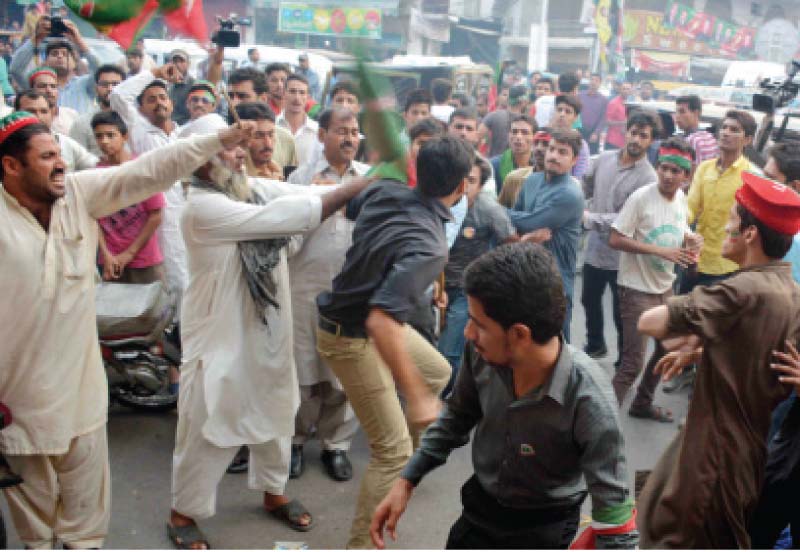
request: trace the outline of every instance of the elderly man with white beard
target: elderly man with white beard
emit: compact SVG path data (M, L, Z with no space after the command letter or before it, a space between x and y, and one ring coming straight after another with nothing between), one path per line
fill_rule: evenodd
M205 549L210 545L195 521L214 516L217 486L241 445L250 447L248 487L263 492L264 509L298 531L311 529L312 517L298 501L288 499L283 493L289 474L291 443L299 396L292 344L292 308L285 246L292 235L311 231L366 187L368 179L354 179L335 187L317 186L301 187L270 180L247 177L244 171L245 150L237 146L224 151L194 173L180 225L187 249L189 280L181 311L183 354L179 416L173 461L172 506L168 526L170 539L180 548ZM208 114L185 127L183 134L205 133L227 126L217 114Z

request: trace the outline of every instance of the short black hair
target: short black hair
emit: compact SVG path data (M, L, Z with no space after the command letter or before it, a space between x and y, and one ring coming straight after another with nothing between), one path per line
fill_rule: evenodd
M473 120L477 122L479 117L477 111L472 108L458 108L453 111L449 117L448 124L452 124L453 121L457 118L461 118L466 119Z
M555 129L550 132L551 138L551 144L553 141L568 145L569 145L573 152L576 159L579 155L583 144L583 139L581 135L577 130L571 129Z
M92 117L90 125L93 130L98 126L103 125L107 125L116 126L119 131L123 136L128 134L128 127L124 121L116 111L99 111Z
M100 75L107 73L115 73L120 76L120 78L124 80L126 76L125 72L119 66L112 64L104 64L97 69L94 74L94 80L96 84L100 79Z
M292 70L288 64L279 62L275 62L268 64L264 70L264 74L268 77L272 73L278 71L282 71L287 73L287 75L292 74Z
M558 80L558 87L560 92L566 94L574 92L579 85L580 84L580 80L575 73L570 72L559 75Z
M757 129L757 123L751 114L742 110L730 110L725 113L724 119L732 119L737 121L741 126L746 137L753 137Z
M137 97L137 102L140 107L143 103L144 96L147 91L152 88L163 88L168 94L169 90L167 83L160 79L155 79L145 86L141 93Z
M267 120L274 123L276 120L276 116L270 107L265 102L244 102L237 105L235 109L238 116L243 120L260 121Z
M572 95L561 94L556 97L555 102L555 107L561 104L565 104L573 108L577 116L581 113L582 104L579 98Z
M412 105L419 104L426 104L430 107L432 104L432 96L428 90L422 88L418 88L411 91L406 99L404 112L408 112Z
M228 81L228 85L236 85L244 82L251 81L256 95L266 94L267 90L267 84L265 74L251 67L247 67L243 68L238 68L229 75Z
M654 139L658 136L662 128L660 117L655 113L649 110L643 109L634 109L628 116L626 126L626 130L629 130L636 126L641 127L650 127L652 136Z
M532 133L536 133L538 130L538 124L534 118L525 114L519 114L511 117L509 121L509 132L513 123L522 122L527 123L531 127Z
M73 58L77 58L75 50L71 42L65 39L55 39L48 42L45 48L45 57L49 56L50 53L54 50L62 49L66 49L70 54Z
M255 52L258 52L258 49L254 47L250 47L252 48L248 48L247 53L249 55Z
M781 259L785 257L792 245L794 236L793 234L784 234L766 226L766 225L741 204L736 204L737 212L741 220L739 230L742 231L748 227L753 226L757 229L764 254L771 259Z
M695 95L683 95L685 96L680 96L675 100L676 106L680 104L686 105L691 112L700 113L702 112L702 102L699 96Z
M651 81L647 80L644 80L639 83L640 87L643 86L648 85L652 87L654 87L654 85Z
M800 181L800 142L780 142L773 145L769 151L769 156L774 158L779 170L786 178L786 184L795 181Z
M537 82L535 86L539 86L541 84L549 84L552 92L555 90L555 84L552 78L546 77L541 77Z
M597 77L602 79L602 74L598 72L592 72L590 75L590 77Z
M445 132L440 121L432 117L428 117L419 121L408 130L408 135L411 142L421 135L428 135L434 137L440 136Z
M6 138L0 145L0 181L4 176L4 170L2 164L2 157L9 156L19 159L23 165L28 165L25 156L28 149L30 140L35 136L41 134L50 134L51 132L49 128L41 122L38 122L21 128Z
M301 75L296 73L291 73L293 74L288 75L286 82L287 88L289 82L294 81L303 82L301 83L305 84L307 89L311 89L310 88L309 82L307 78Z
M456 92L451 95L451 100L458 101L461 103L462 108L465 108L471 106L471 101L468 95L464 93L460 92Z
M361 102L361 94L359 89L355 82L351 80L340 80L335 84L331 90L330 95L331 100L340 92L345 92L349 94L354 95Z
M436 103L441 104L447 101L452 96L453 84L447 79L441 78L437 78L432 81L431 90L432 95Z
M474 148L464 140L450 136L440 136L426 142L420 149L417 159L417 188L423 195L433 198L445 197L453 193L467 176L471 170L474 160Z
M319 128L326 130L329 130L330 126L334 119L334 117L342 118L346 120L355 119L357 120L357 115L347 108L337 106L335 107L327 108L319 115L318 124Z
M487 316L507 330L518 323L528 327L535 343L544 344L560 334L566 317L567 304L561 275L551 254L541 245L522 242L500 246L484 254L468 265L464 275L464 290L467 295L480 303Z
M490 165L486 160L481 157L476 155L475 157L473 166L478 166L480 170L480 186L483 187L492 175L492 169Z
M683 153L688 153L693 161L696 159L696 153L694 149L683 137L677 136L672 136L662 141L659 148L675 149ZM691 174L691 169L683 169L687 174Z
M14 111L21 111L20 104L21 106L21 100L24 98L32 100L36 100L42 98L47 101L47 97L43 94L33 89L27 89L18 93L15 98L14 105Z

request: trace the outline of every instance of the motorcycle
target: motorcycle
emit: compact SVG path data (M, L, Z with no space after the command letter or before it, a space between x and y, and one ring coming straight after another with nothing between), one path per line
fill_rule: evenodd
M128 284L101 282L96 289L97 321L99 340L108 383L111 400L128 407L146 411L166 411L177 406L178 394L170 391L170 368L180 366L180 351L173 322L174 308L161 282L146 284Z

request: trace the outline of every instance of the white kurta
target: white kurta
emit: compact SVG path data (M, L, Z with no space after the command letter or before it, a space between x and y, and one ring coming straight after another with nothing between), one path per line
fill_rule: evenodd
M345 255L352 242L352 234L355 223L346 218L340 210L324 221L319 227L303 236L301 249L289 259L294 329L294 348L299 384L304 387L330 381L336 388L341 388L337 378L320 357L316 348L316 333L318 322L316 299L318 294L331 289L333 279L339 274L345 259ZM289 177L290 184L309 185L316 176L339 183L342 179L332 170L323 154L316 163L301 167ZM369 165L353 162L346 176L364 175L369 169Z
M149 70L143 70L136 75L125 80L112 91L110 101L112 109L118 113L129 128L129 144L132 154L138 155L160 148L177 140L181 128L175 124L172 131L168 136L164 131L150 123L139 111L136 97L156 78ZM180 231L180 217L185 204L183 189L181 183L176 181L173 186L164 192L165 205L162 211L162 221L157 231L159 246L164 258L164 269L169 290L180 309L182 295L188 282L188 274L186 266L186 251Z
M191 370L202 370L208 418L203 427L203 436L215 446L224 447L262 443L278 437L291 437L294 432L294 417L299 404L298 386L292 346L292 308L285 248L281 251L281 260L273 273L277 286L278 309L270 309L267 327L261 322L244 277L238 246L239 241L283 237L308 231L320 225L321 203L319 195L327 191L324 187L300 187L275 181L251 178L250 182L267 201L267 205L255 205L234 201L219 193L193 188L189 192L181 226L186 245L190 279L184 296L181 319L183 353L182 382Z
M0 400L11 408L15 422L0 433L0 451L7 454L62 454L67 451L71 440L99 428L106 423L108 392L97 336L94 289L96 275L97 219L144 200L167 187L178 178L193 171L222 147L215 135L195 137L156 151L120 166L66 174L66 194L53 204L49 231L45 231L31 213L0 186L0 290L0 314L4 336L0 343Z
M67 167L67 172L71 172L80 171L95 167L100 159L91 153L75 140L66 135L54 132L54 136L60 147L61 152L61 156Z

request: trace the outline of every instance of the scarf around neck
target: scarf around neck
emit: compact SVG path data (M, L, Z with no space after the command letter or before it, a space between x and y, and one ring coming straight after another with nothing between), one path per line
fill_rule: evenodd
M273 238L271 239L239 241L238 248L244 274L251 296L255 303L259 317L264 325L268 325L268 314L270 307L278 310L280 306L277 301L277 285L273 273L280 261L280 250L289 243L289 238ZM193 177L191 185L196 188L222 194L235 201L242 201L227 193L216 184ZM266 201L256 190L252 188L250 204L265 205Z

